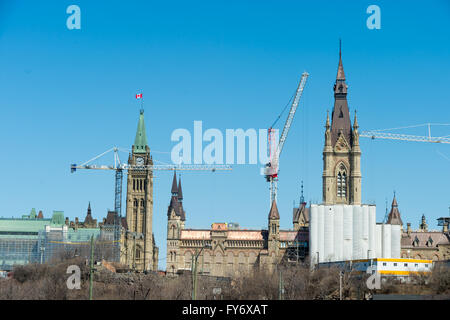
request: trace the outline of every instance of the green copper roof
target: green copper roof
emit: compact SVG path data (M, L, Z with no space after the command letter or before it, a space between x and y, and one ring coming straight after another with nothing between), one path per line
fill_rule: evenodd
M58 225L62 225L66 222L63 220L65 220L63 211L53 211L52 219L51 220L52 224Z
M142 110L141 109L138 125L133 151L135 153L146 153L147 140L145 127L144 116L144 111Z

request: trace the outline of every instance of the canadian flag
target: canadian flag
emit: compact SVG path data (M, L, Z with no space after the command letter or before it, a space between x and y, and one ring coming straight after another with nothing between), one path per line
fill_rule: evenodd
M141 99L142 97L142 93L138 94L136 94L136 99Z

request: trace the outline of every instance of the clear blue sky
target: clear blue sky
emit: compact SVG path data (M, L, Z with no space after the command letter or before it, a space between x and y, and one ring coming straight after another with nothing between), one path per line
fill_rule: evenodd
M173 1L69 1L47 2L2 0L0 4L0 141L2 174L0 180L0 216L17 217L35 208L48 216L52 210L62 210L71 218L84 218L89 200L95 217L100 220L113 205L114 173L85 171L71 174L68 165L85 161L115 145L129 149L135 137L139 106L134 97L139 90L144 93L147 134L151 150L169 152L175 144L170 141L172 130L179 128L193 129L193 120L202 120L204 128L268 128L295 91L301 73L306 70L311 74L282 155L278 199L282 228L292 228L292 203L299 200L300 180L304 180L306 200L321 202L323 137L327 109L331 110L333 105L333 85L338 65L338 39L342 38L344 67L349 87L348 99L352 117L357 108L360 130L391 128L426 123L450 123L450 5L448 1L346 1ZM403 220L417 228L421 216L424 212L431 228L437 229L436 218L449 215L450 197L450 146L385 140L375 141L361 138L363 186L363 202L376 202L378 222L384 217L386 198L390 206L395 189ZM236 165L231 173L182 173L184 204L187 214L187 227L208 228L212 222L235 221L245 228L265 228L269 209L268 185L259 173L259 165ZM154 230L161 260L165 258L167 208L170 198L171 172L157 172L154 184ZM381 9L381 30L369 30L366 26L366 7L376 3ZM68 30L66 8L73 3L81 7L81 30ZM450 135L450 127L437 127L434 135ZM169 162L168 153L153 153L155 160ZM403 133L426 135L426 131L411 129Z

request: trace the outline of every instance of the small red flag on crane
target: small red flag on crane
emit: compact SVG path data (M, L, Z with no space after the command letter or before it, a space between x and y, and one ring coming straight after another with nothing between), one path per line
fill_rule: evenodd
M136 94L136 99L141 99L142 97L142 93L138 94Z

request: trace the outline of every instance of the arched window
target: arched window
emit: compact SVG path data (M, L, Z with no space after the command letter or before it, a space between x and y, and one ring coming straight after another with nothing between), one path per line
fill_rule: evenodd
M337 175L337 196L341 198L346 198L347 196L347 174L345 166L342 163L339 167Z

